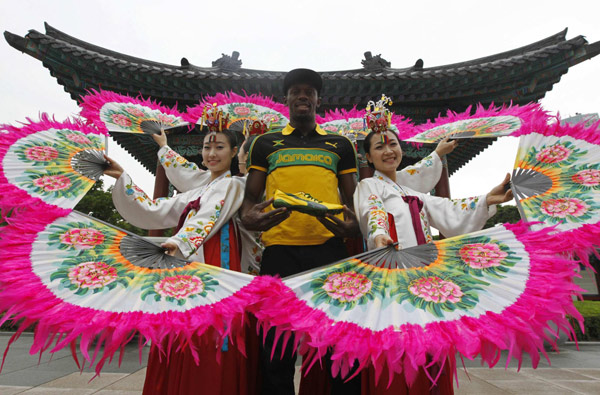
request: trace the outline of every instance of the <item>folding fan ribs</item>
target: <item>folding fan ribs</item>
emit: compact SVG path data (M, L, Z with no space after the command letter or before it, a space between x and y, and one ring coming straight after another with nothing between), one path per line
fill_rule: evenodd
M0 134L0 204L4 207L25 207L43 202L51 207L46 209L63 216L66 212L62 209L72 209L99 178L106 166L106 161L103 157L104 145L104 135L94 128L85 125L81 122L73 121L57 122L49 119L46 115L42 115L41 120L37 122L30 121L21 127L4 126L7 133Z
M306 356L305 363L311 365L331 350L334 373L340 370L345 376L357 360L362 368L372 363L379 374L385 368L391 373L404 373L409 384L415 378L417 371L430 363L453 363L456 351L469 359L479 356L490 366L496 365L500 350L509 350L509 356L522 360L522 352L530 353L535 368L539 360L539 353L545 354L543 341L555 342L548 322L554 322L561 331L573 333L567 315L581 319L572 302L573 295L581 291L571 280L576 273L577 263L557 256L555 251L547 249L552 245L548 230L529 232L526 225L507 225L398 251L393 247L364 254L325 267L271 283L262 289L264 300L250 308L265 328L275 327L279 335L293 333Z
M85 117L99 129L106 132L134 133L139 134L160 134L160 131L188 125L181 113L174 109L159 104L151 100L140 98L134 98L108 91L99 91L92 90L90 94L82 97L81 108L81 116Z
M549 118L538 103L523 106L497 107L491 106L487 109L480 105L472 115L470 106L464 113L454 113L450 111L445 117L439 117L434 121L418 126L416 134L401 133L400 137L406 141L424 143L434 143L446 137L454 139L469 138L485 138L524 134L544 128Z
M159 348L174 344L189 348L197 360L196 351L189 344L190 338L213 328L218 343L227 337L243 351L243 342L240 338L245 321L245 306L256 301L258 293L252 276L196 262L189 262L164 255L164 250L146 241L142 238L78 213L74 212L45 226L24 230L10 224L2 228L3 236L0 241L3 269L0 274L0 312L6 313L0 322L24 320L15 338L28 326L36 324L32 353L46 351L55 352L67 346L76 347L77 341L84 358L100 372L105 362L109 360L129 342L135 333L140 333L140 344L150 341ZM95 349L90 346L96 340Z
M576 230L580 235L600 237L600 153L600 138L595 127L586 128L582 125L571 126L555 124L541 130L521 137L512 177L512 187L522 218L531 221L540 221L549 226L556 225L556 229L560 231ZM595 245L600 244L597 237Z

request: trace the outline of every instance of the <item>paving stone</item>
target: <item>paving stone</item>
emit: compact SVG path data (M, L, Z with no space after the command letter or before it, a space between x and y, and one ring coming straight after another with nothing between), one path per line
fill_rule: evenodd
M521 394L531 394L535 393L554 394L572 394L577 392L571 391L567 388L543 380L539 380L529 377L527 379L513 380L486 380L486 382L499 388L506 392Z
M111 365L106 365L100 377L88 382L95 375L88 366L81 375L68 350L60 350L48 364L49 354L42 357L42 364L38 366L38 355L29 355L29 348L33 339L25 335L12 345L3 371L0 375L0 395L25 394L69 394L132 395L141 393L145 376L148 348L143 348L143 362L140 366L137 343L128 345L125 349L122 366L118 367L118 355ZM510 369L505 369L502 361L493 368L481 367L481 360L465 361L468 373L463 372L461 359L457 358L459 385L455 393L461 395L536 394L544 395L582 393L600 395L600 369L593 369L600 366L600 343L581 343L578 351L573 343L561 346L561 353L549 352L552 366L542 359L537 370L532 369L530 357L524 357L523 367L519 373L515 367L517 361L512 361ZM0 334L0 349L7 344L10 335ZM299 383L300 372L297 371L297 378ZM506 361L506 351L503 357Z
M594 380L594 378L588 377L575 372L564 369L552 368L554 369L539 369L535 370L531 369L523 372L525 374L530 375L538 379L541 379L553 382L557 380L577 380L581 381L590 380Z
M506 370L502 368L491 368L493 369L485 368L475 368L468 370L469 375L477 377L484 380L520 380L524 378L522 374L513 369Z
M26 369L4 374L3 372L0 376L0 385L17 386L24 386L33 387L38 386L62 377L68 374L63 371L40 371L33 369Z
M564 381L554 381L553 384L557 384L566 390L567 389L572 391L576 391L577 393L586 394L591 394L596 395L600 394L600 381L580 381L566 380Z
M102 389L127 376L125 373L103 373L99 376L94 378L95 373L80 373L76 372L52 381L45 384L44 387L55 388L70 388L93 389Z
M574 372L578 374L594 378L596 379L600 379L600 368L598 369L579 369L573 368L575 369L565 369Z
M55 388L40 386L24 391L18 395L62 395L66 394L81 395L86 395L95 393L96 390L92 389L72 388Z
M146 368L143 368L138 371L131 374L115 382L104 388L104 390L113 391L141 391L145 380Z
M26 390L31 388L32 387L22 386L8 386L0 385L0 394L5 395L12 395L19 394Z
M459 386L454 385L455 395L478 395L482 394L491 395L503 395L507 392L483 380L473 376L472 375L470 380L466 378L462 379L459 375Z

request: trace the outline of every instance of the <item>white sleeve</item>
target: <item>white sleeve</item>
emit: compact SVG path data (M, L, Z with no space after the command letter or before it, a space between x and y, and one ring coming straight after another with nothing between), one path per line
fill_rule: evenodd
M166 144L158 150L158 159L164 169L169 182L180 192L185 192L197 188L210 182L211 175L209 171L202 170L195 164L186 160L185 158L178 154Z
M455 236L475 231L482 229L488 219L496 213L496 206L494 205L488 208L485 195L481 196L462 199L450 199L421 194L419 197L423 200L426 212L431 225L440 231L444 236L449 237Z
M360 182L357 187L354 196L354 206L361 231L363 237L367 239L368 249L375 249L375 237L379 235L385 234L389 235L389 226L388 215L383 204L382 189L377 182L372 179L365 179Z
M200 198L200 206L198 211L191 210L184 224L177 234L166 240L177 245L180 251L185 258L195 254L205 241L209 239L219 229L236 214L240 207L243 200L244 186L244 181L237 177L229 177L224 179L217 184L207 190Z
M163 229L172 227L177 225L179 218L185 207L191 198L190 193L179 194L171 198L164 198L152 199L141 189L136 185L128 174L124 172L115 183L112 192L112 197L114 205L123 218L133 225L145 229Z
M434 150L430 155L424 158L415 164L404 168L396 173L396 180L399 185L403 185L422 193L428 193L435 187L441 176L443 166L442 161L438 154Z

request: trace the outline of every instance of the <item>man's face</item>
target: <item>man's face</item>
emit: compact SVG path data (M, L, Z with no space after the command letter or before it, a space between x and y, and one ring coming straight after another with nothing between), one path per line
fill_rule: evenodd
M291 120L306 121L315 121L316 111L321 102L316 89L312 86L307 84L295 84L288 89L285 101L289 109Z

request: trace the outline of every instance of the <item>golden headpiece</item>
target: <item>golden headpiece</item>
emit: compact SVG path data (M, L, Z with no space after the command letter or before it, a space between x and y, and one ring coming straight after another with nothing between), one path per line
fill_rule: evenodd
M209 134L212 133L221 132L228 129L229 115L224 116L223 111L218 108L215 102L212 106L208 105L203 108L203 112L201 117L200 124L207 128ZM214 141L214 136L209 139L209 141Z
M385 132L390 128L391 124L392 113L384 106L393 104L392 100L383 94L378 102L369 101L366 108L365 121L365 125L368 129L381 134L383 143L387 143L388 140Z
M244 124L243 133L244 136L256 135L260 135L265 133L269 131L271 127L271 125L274 120L267 116L262 119L250 119L244 120Z

